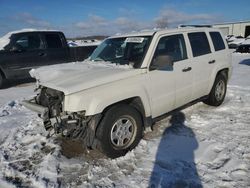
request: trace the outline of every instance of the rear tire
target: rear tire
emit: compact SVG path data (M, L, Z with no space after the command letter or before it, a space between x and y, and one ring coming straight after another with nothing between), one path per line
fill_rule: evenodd
M134 108L128 105L121 104L115 106L111 108L106 112L97 129L97 135L98 143L97 148L107 156L111 158L116 158L125 155L129 151L135 148L138 144L142 137L143 130L142 125L142 119L140 113Z
M214 84L210 93L207 99L203 101L206 104L213 106L218 106L222 104L224 100L226 94L227 86L227 79L222 74L218 74L216 78Z

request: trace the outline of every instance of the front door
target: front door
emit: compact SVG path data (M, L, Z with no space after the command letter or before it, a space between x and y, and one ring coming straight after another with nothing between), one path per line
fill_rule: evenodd
M150 66L154 70L150 70L148 74L149 76L150 84L149 82L150 90L149 88L151 98L152 114L152 118L159 116L172 110L179 106L184 104L190 100L192 92L192 80L193 82L191 67L190 63L188 59L187 54L185 42L184 38L182 34L176 34L174 35L164 36L160 38L154 54L152 62ZM173 66L169 66L169 65L158 67L154 65L157 59L162 59L158 57L170 57L173 63Z

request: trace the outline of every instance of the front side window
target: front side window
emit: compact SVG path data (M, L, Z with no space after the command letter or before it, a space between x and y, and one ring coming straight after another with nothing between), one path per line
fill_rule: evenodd
M187 59L186 45L185 44L184 38L182 34L177 34L179 35L174 35L170 36L162 37L159 42L156 49L153 59L155 59L159 56L169 56L173 62L175 62Z
M108 61L112 63L120 64L122 65L129 64L136 68L140 67L147 49L150 42L151 36L145 36L141 37L129 37L113 38L107 39L101 44L100 44L92 54L90 58L90 60L95 61Z
M61 39L59 35L57 34L45 34L45 38L47 45L48 48L61 48L63 47Z
M42 47L42 43L39 35L25 35L18 37L14 45L15 46L16 46L21 49L25 50L29 50L40 49Z
M210 53L211 53L211 52L208 40L205 32L197 32L195 33L189 33L188 35L192 50L193 56L194 57L200 56L203 55Z
M221 35L219 32L211 32L208 34L210 34L214 47L215 51L217 51L225 49L225 45Z

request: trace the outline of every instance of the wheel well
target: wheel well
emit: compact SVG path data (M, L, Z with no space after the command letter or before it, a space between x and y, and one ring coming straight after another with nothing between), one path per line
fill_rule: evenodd
M228 73L229 69L228 68L224 68L226 69L223 69L219 71L218 72L216 76L216 77L220 74L221 74L226 78L224 79L228 80Z
M126 104L131 106L135 108L140 114L143 122L145 122L146 117L145 116L145 111L144 106L142 102L140 97L133 97L131 98L130 98L117 102L113 104L112 104L104 109L103 112L104 113L110 109L112 107L119 104Z

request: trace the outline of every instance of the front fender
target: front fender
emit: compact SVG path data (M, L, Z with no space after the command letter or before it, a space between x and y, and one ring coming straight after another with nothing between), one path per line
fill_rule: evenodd
M146 117L150 116L151 114L150 102L148 94L143 84L136 84L135 85L136 81L132 82L120 82L104 85L79 92L65 96L64 105L64 111L75 112L81 111L85 111L86 116L94 115L100 113L107 107L113 104L123 100L135 97L139 97L141 100L144 107Z

